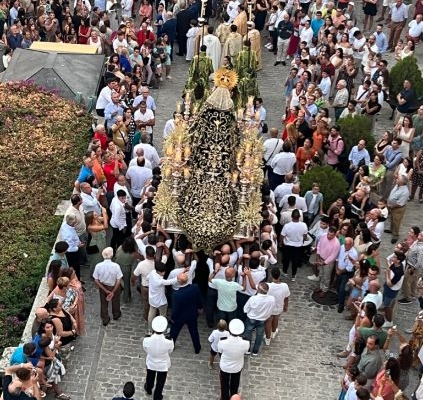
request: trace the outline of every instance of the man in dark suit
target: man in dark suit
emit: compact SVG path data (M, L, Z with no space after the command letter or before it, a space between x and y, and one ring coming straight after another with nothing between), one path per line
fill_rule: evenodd
M183 326L186 324L188 328L194 348L196 354L200 353L201 347L197 323L198 315L202 310L203 306L200 291L197 285L193 284L188 284L188 277L187 273L182 273L178 276L178 280L181 286L174 295L173 299L172 316L171 318L173 322L170 332L170 337L176 342L178 336Z
M162 25L161 32L161 36L167 35L169 39L169 42L171 46L171 50L170 57L172 61L173 59L173 51L174 43L176 36L176 32L177 20L173 17L173 13L169 10L166 14L166 22Z

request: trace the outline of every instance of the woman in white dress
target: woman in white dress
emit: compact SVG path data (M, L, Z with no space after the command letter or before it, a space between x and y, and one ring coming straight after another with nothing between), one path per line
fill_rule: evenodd
M414 138L415 130L413 126L412 120L410 116L407 115L400 119L398 123L394 129L394 137L402 140L402 144L400 145L400 149L402 153L402 158L408 157L410 153L410 144Z

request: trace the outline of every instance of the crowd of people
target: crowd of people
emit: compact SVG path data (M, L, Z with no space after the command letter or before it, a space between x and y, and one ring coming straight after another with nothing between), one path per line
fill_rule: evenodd
M134 288L140 295L147 329L143 345L146 355L147 376L143 390L161 400L171 354L183 325L187 325L196 355L202 351L197 319L203 309L210 332L208 366L212 371L218 352L222 400L236 399L245 355L258 356L262 345L269 346L278 334L280 314L288 311L290 291L286 281L296 282L298 268L311 268L308 279L316 285L314 297L323 302L330 292L336 293L338 314L350 310L345 318L354 322L339 357L346 359L340 399L404 399L410 369L420 364L417 355L422 343L423 316L419 314L408 341L394 323L396 302L405 307L417 298L423 310L423 283L419 280L423 266L423 234L418 226L412 226L406 238L400 237L400 228L409 200L423 202L423 106L419 106L411 81L405 80L403 89L391 103L395 108L395 120L392 131L378 132L374 123L390 94L387 54L392 52L396 61L413 56L423 30L422 1L416 1L414 18L407 24L410 8L398 0L391 6L385 1L373 32L373 20L378 12L377 1L366 1L363 10L365 17L363 29L358 28L354 2L292 1L270 3L266 0L253 2L254 23L247 5L235 1L207 3L205 17L219 16L218 26L199 26L200 1L151 4L146 0L138 8L131 0L121 2L123 23L116 23L114 1L100 2L76 1L73 7L60 1L34 3L16 0L10 6L0 2L0 36L7 49L2 61L6 69L16 48L27 48L36 40L92 45L108 56L103 88L97 97L96 112L105 121L97 125L76 181L70 207L66 212L48 269L49 294L45 307L38 309L33 340L15 351L3 382L4 399L40 398L51 388L58 399L69 399L59 385L77 336L85 334L85 281L92 277L99 291L101 324L122 318L121 302L132 302ZM284 86L286 101L282 135L277 128L270 129L270 138L264 141L265 181L262 186L262 219L258 236L227 242L208 254L193 252L186 236L170 234L153 220L154 198L161 180L161 158L152 144L156 120L156 102L150 91L171 78L171 65L174 54L190 61L198 57L201 42L211 73L219 66L236 69L248 54L248 68L258 72L263 66L262 51L268 50L276 54L275 66L291 64ZM298 176L324 164L342 172L350 185L350 197L338 199L326 209L318 181L309 188L300 188ZM360 114L370 118L377 143L371 152L364 139L348 150L336 120ZM252 118L258 114L262 133L267 116L262 98L254 99ZM380 258L379 247L386 233L395 249L386 260ZM397 336L401 344L397 357L384 358L392 337ZM165 123L164 138L173 130L177 116L177 112ZM124 389L124 398L132 398L134 389L129 382ZM418 400L423 399L423 385L413 395ZM407 25L404 43L400 38Z

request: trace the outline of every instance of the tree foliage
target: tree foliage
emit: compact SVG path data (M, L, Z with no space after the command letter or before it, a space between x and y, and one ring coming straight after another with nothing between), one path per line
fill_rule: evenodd
M423 94L423 82L422 73L417 63L417 59L413 56L409 56L399 61L394 65L390 71L390 97L395 99L397 95L403 88L403 83L406 79L410 81L415 92L417 98L420 98Z
M344 140L346 147L348 151L360 141L358 140L364 139L366 142L366 147L372 158L375 143L375 139L372 133L372 125L371 121L367 116L363 115L358 115L354 117L349 116L338 120L337 124L341 129L341 135Z
M335 170L329 166L319 166L313 168L300 177L301 194L303 197L305 193L312 188L312 184L315 182L319 184L320 190L324 198L324 210L327 210L332 203L339 197L345 197L348 193L348 185L343 174Z
M6 346L16 345L19 341L49 257L61 222L60 218L53 215L60 200L69 198L76 175L88 142L88 131L91 121L89 117L77 117L78 106L72 102L65 100L30 83L12 82L7 84L0 84L0 169L0 240L2 244L0 259L0 354Z

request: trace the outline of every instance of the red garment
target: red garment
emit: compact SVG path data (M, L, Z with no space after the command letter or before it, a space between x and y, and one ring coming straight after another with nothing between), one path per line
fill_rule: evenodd
M285 121L283 122L284 128L282 135L282 140L284 141L287 139L288 135L286 128L287 125L291 123L294 123L297 117L295 114L290 114L290 115L286 117Z
M415 7L414 18L415 19L418 14L422 14L423 16L423 4L421 0L418 0L416 3Z
M299 33L300 21L295 21L294 24L294 32L291 36L287 51L286 55L291 56L292 56L297 53L298 48L300 40Z
M141 46L145 43L145 42L147 39L153 42L156 42L156 38L154 33L152 31L148 30L145 32L141 30L137 32L137 41L140 47Z
M115 162L118 162L116 161L111 161L113 162L106 164L106 162L103 166L103 170L106 180L107 192L113 192L114 188L114 184L117 182L117 178L115 176L113 172L115 167ZM122 165L123 164L119 163L119 170L121 169Z
M321 67L321 71L326 71L328 75L332 78L335 74L335 69L334 65L330 62L328 64L324 65L322 63Z
M100 140L101 149L104 151L108 150L107 149L107 144L108 138L106 134L102 134L98 132L95 132L94 135L93 139L97 139Z
M79 29L80 33L84 35L87 35L90 29L90 27L88 26L80 26ZM78 38L78 43L81 44L87 44L88 40L88 37L86 37L79 35Z

